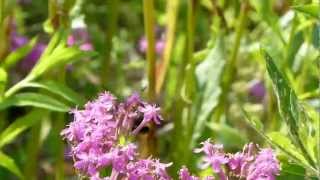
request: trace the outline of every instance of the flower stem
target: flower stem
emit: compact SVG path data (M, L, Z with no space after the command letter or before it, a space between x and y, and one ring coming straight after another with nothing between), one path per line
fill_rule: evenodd
M241 6L241 10L239 18L236 22L239 22L236 28L236 30L235 41L231 51L231 55L224 72L224 75L222 81L222 93L220 96L219 103L215 112L215 118L216 120L220 120L222 114L227 111L225 111L228 104L227 99L228 94L230 90L232 82L233 81L236 74L236 62L239 50L241 39L243 35L243 33L245 29L245 25L247 20L248 8L248 3L247 1L243 1Z
M5 0L0 0L0 40L0 60L4 59L5 56L7 52L7 43L6 30L7 26L5 20Z
M154 1L152 0L143 0L144 23L145 31L147 39L147 60L148 68L147 66L148 86L148 97L149 101L153 101L156 100L156 91L155 93L156 85L156 71L155 48L155 39L154 24L155 26L154 17ZM139 148L141 153L142 158L143 157L147 157L153 154L154 155L156 154L156 150L157 140L155 134L155 125L151 123L148 125L150 125L149 132L145 135L139 135L140 137L138 138L141 145Z
M170 58L174 42L176 26L176 22L178 11L179 0L169 0L167 6L167 22L168 22L166 26L166 37L164 53L162 58L162 62L160 67L156 85L156 93L159 94L163 85L164 80L167 72L169 63L171 58Z
M147 39L147 45L148 43L147 50L147 54L148 70L147 76L148 74L148 96L149 100L155 100L156 75L156 71L155 50L155 43L154 24L155 26L154 17L154 1L152 0L143 0L144 21L145 31Z
M109 3L107 6L107 12L111 13L107 16L107 21L109 25L106 29L105 36L106 34L106 39L105 48L106 46L105 53L105 59L102 59L102 64L101 68L100 77L103 89L105 87L108 81L108 76L109 78L111 67L110 69L111 60L112 40L115 34L117 28L118 10L119 4L118 0L108 0L107 3Z
M38 123L31 128L31 135L30 135L27 147L28 156L27 157L24 172L26 174L24 174L28 179L33 180L37 179L37 173L38 167L37 169L38 163L38 158L40 146L40 137L41 127L41 123L42 122Z
M5 16L4 12L5 8L5 0L0 0L0 25L2 25L4 21L4 16Z
M55 158L56 156L55 165L55 179L58 180L63 180L64 178L64 144L61 138L60 133L64 127L65 125L65 114L63 113L57 113L56 116L57 114L56 124L55 122L53 126L54 140L56 145L56 149L55 154L56 152ZM65 83L66 73L67 72L62 69L59 75L58 79L61 83ZM66 67L63 68L66 69Z

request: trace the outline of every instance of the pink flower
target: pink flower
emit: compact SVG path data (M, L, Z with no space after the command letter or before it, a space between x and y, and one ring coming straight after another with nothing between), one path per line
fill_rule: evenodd
M138 110L139 112L143 113L143 119L141 123L139 125L133 132L133 134L137 134L146 124L153 121L156 125L161 124L162 119L163 120L160 114L160 108L155 105L145 104L144 107L139 107Z
M184 165L179 171L179 180L200 180L200 178L195 176L192 176L189 171Z
M229 160L223 151L223 145L218 144L216 145L211 143L209 138L208 140L200 144L204 145L202 147L202 148L195 149L195 151L196 153L203 152L205 153L204 162L204 167L211 165L211 166L215 173L217 173L220 177L221 180L227 179L227 177L224 172L222 168L222 166L223 166L229 162Z
M151 159L143 159L136 162L129 163L127 167L128 169L127 176L129 180L148 179L152 180L156 179L163 180L170 180L171 178L167 173L165 169L171 165L171 163L168 164L160 163L159 160Z
M274 180L276 175L280 175L279 174L280 169L278 160L276 158L272 149L266 148L267 149L262 149L257 156L254 162L249 166L247 180Z

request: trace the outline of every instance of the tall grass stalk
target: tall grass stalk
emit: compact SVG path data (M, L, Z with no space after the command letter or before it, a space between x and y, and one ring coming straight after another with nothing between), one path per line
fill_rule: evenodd
M156 93L159 94L163 85L164 79L165 79L168 68L171 58L171 53L175 38L176 24L177 16L179 8L179 0L170 0L172 1L168 1L167 7L166 12L167 10L166 19L167 17L166 34L166 38L165 47L162 59L162 62L159 71L157 79L156 88Z
M0 43L0 59L1 61L4 57L6 53L7 47L6 29L5 20L5 12L6 8L5 7L5 2L6 4L5 0L0 0L0 40L1 38Z
M155 25L154 10L154 1L152 0L143 0L144 23L146 37L148 46L147 47L147 66L148 88L148 97L149 101L155 101L156 99L156 72L155 39L155 33L154 29ZM151 155L152 154L156 154L157 138L156 140L155 133L155 126L151 123L149 127L149 132L145 135L140 135L139 139L140 143L143 146L138 147L140 148L141 156L143 157L147 157Z
M64 175L64 150L65 150L63 141L61 138L60 133L64 127L65 125L65 123L66 117L64 113L57 113L57 118L53 124L53 128L54 138L56 146L55 157L55 179L58 180L63 180L65 176ZM59 81L63 84L65 84L66 73L67 72L63 70L67 68L65 66L64 69L61 70L58 81Z
M155 98L156 78L156 70L155 41L155 35L154 28L155 24L154 19L154 1L152 0L143 0L144 22L145 30L147 41L148 46L147 47L147 62L148 66L147 67L148 87L148 96L149 100L154 100Z
M238 20L235 22L238 22L236 29L235 36L235 40L233 45L231 49L231 53L229 61L227 62L222 81L222 93L219 100L219 103L215 112L215 114L214 118L217 120L221 120L221 115L225 112L226 108L228 105L227 98L233 81L236 74L236 66L237 58L239 50L241 39L242 38L246 23L247 19L248 9L249 4L246 0L242 2L240 14Z
M119 4L119 0L108 0L106 1L107 5L107 10L105 11L109 12L108 16L107 17L108 26L106 27L105 36L106 36L105 39L106 40L105 45L105 57L106 58L102 59L102 64L101 68L100 77L102 85L102 87L106 87L106 86L108 82L108 77L110 76L110 72L111 68L110 69L111 59L112 41L114 36L117 29L118 11Z
M31 180L35 180L39 178L37 178L38 171L38 167L39 163L38 162L40 146L40 140L41 126L41 122L39 122L31 128L30 135L27 146L27 155L24 172L24 176Z

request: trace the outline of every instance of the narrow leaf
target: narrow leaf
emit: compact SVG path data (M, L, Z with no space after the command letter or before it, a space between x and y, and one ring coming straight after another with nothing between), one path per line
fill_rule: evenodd
M34 38L25 45L17 49L8 55L1 65L6 69L7 69L13 66L28 54L32 49L36 43L37 39L38 38Z
M54 81L47 81L43 82L32 82L26 83L22 86L27 87L39 88L44 89L50 92L60 96L69 101L77 105L81 105L84 103L84 99L80 96L74 91L67 86L61 83Z
M17 94L5 99L1 102L0 103L0 110L2 110L11 106L30 106L47 109L49 110L63 112L67 112L70 108L66 105L46 95L37 93L19 93L21 94Z
M199 113L197 113L197 120L193 129L192 146L196 145L196 142L201 135L206 124L206 121L212 113L215 107L217 106L220 94L221 94L220 79L225 62L223 41L222 39L218 39L215 47L211 49L204 61L201 62L196 68L196 76L199 88L199 92L204 92L200 95L202 100L200 108Z
M0 150L0 166L1 166L7 169L11 172L17 176L21 179L23 178L22 174L20 170L15 163L14 160L2 152Z
M18 135L26 129L32 126L44 117L47 113L47 111L37 109L32 111L26 115L22 117L17 119L8 127L0 134L0 148L7 144L11 143Z
M300 164L306 164L307 162L303 156L292 143L290 139L286 136L278 132L272 132L267 135L273 143L280 147L284 149L286 149L287 152L290 153L291 156L300 161Z
M306 4L308 5L304 5L294 6L293 9L295 10L309 15L316 18L320 19L320 8L319 4Z

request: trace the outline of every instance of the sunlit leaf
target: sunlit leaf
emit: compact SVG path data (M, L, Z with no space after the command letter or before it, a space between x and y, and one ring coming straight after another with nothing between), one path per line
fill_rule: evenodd
M283 163L281 167L281 173L279 177L277 177L277 179L282 180L288 180L286 179L295 180L300 180L305 178L306 176L306 170L302 166L295 164L293 164Z
M194 126L193 133L192 141L192 145L194 145L202 133L206 123L206 121L212 113L215 107L217 106L220 94L221 94L220 79L225 62L224 44L222 39L218 39L215 47L211 49L207 56L196 68L196 76L198 84L199 90L199 94L201 101L201 105L199 111L196 116L197 119Z
M267 70L272 81L277 95L278 103L279 110L282 117L286 122L290 130L290 133L296 138L298 138L298 134L299 114L299 108L297 102L297 98L295 93L291 87L289 85L288 81L276 66L273 61L271 57L264 50L264 54L267 66Z
M320 5L315 3L314 4L310 4L304 5L294 6L293 9L295 9L297 11L302 12L316 18L319 18L320 20Z
M272 132L266 135L271 139L271 141L279 147L287 152L291 157L291 158L299 160L301 163L302 164L306 164L307 162L303 156L292 143L290 139L286 136L278 132Z
M306 118L304 113L300 113L303 111L301 106L299 105L297 97L294 91L290 86L288 81L282 73L277 67L273 61L270 55L265 51L263 51L267 66L267 70L272 81L274 86L277 97L278 106L281 117L286 123L288 127L290 136L291 134L291 139L295 146L300 149L302 153L307 160L311 166L315 166L314 158L313 160L312 156L312 152L308 151L308 148L303 140L304 138L300 135L308 134L308 132L302 132L302 126L306 126Z
M37 38L33 38L32 40L27 43L27 44L22 46L9 54L6 58L1 65L3 67L6 69L7 69L13 66L23 58L30 52L36 43L37 42Z
M54 81L47 81L43 82L32 82L26 83L25 82L24 87L28 87L39 88L44 89L52 93L56 94L73 103L77 105L82 105L84 102L83 98L80 96L74 91L65 85L61 83Z
M8 144L15 140L16 137L22 132L36 123L44 117L46 116L47 112L47 111L46 111L38 109L32 111L26 115L17 119L11 124L5 130L1 132L0 137L0 148L7 144Z
M46 95L37 93L19 93L3 100L0 104L0 110L2 110L11 106L30 106L47 109L49 110L62 112L66 112L70 109L69 108L68 106Z
M13 159L2 152L0 150L0 166L1 166L7 169L11 172L17 176L22 179L22 174L20 170L15 163Z
M7 73L4 68L0 67L0 93L1 95L4 91L7 83L7 77L8 79L7 75L8 77Z

